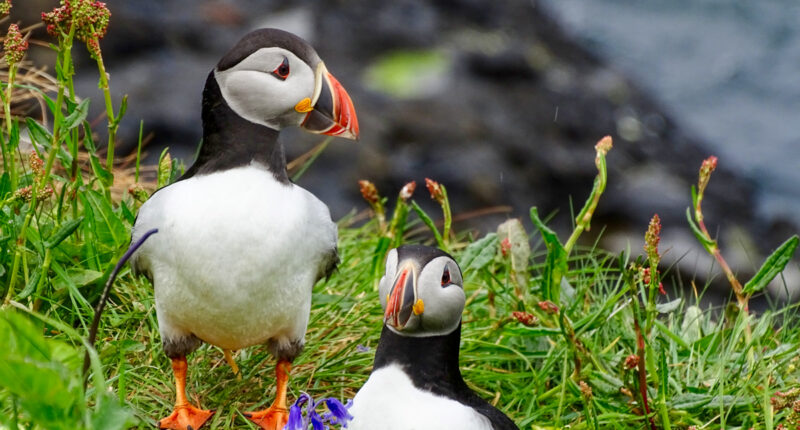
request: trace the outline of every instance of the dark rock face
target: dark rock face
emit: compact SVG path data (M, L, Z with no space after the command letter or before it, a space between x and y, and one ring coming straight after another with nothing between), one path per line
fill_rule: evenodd
M689 234L684 215L701 161L709 155L701 143L683 133L658 104L611 67L571 41L533 0L482 1L476 0L357 0L295 3L287 10L284 2L245 0L231 1L141 0L134 2L110 2L112 20L109 34L102 44L115 92L130 94L130 107L120 135L128 149L135 145L139 119L143 119L146 132L155 132L149 153L157 155L164 145L190 163L201 134L200 96L205 76L225 51L246 31L266 25L278 26L308 38L354 100L361 125L362 137L358 145L335 141L300 181L330 206L335 218L362 204L355 181L370 178L385 195L393 196L405 182L430 177L446 184L456 213L498 205L512 205L513 215L526 219L529 207L535 205L545 214L558 210L554 225L565 232L570 226L570 198L577 211L590 191L595 174L593 144L607 133L614 137L615 146L609 156L609 185L593 223L597 231L608 225L608 236L641 238L653 213L659 213L667 233L674 228L682 238ZM448 65L428 91L410 97L398 97L376 90L365 77L369 66L395 50L434 50L445 57ZM769 237L770 230L759 221L752 207L754 187L723 166L713 176L703 208L713 230L740 226L756 237ZM281 134L290 157L304 152L320 139L294 130ZM472 225L491 231L508 214L471 220ZM96 90L96 79L88 73L80 74L79 93ZM768 248L786 237L770 237L762 243ZM416 200L429 202L424 189L419 189ZM677 249L672 256L675 262L685 251ZM78 68L90 68L87 60Z

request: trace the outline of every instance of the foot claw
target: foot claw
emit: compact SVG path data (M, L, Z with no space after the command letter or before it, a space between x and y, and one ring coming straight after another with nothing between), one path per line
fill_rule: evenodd
M158 422L159 429L186 430L199 430L211 417L216 412L208 410L203 410L187 404L186 406L176 407L172 414Z
M245 416L256 424L262 429L267 430L282 430L288 422L288 410L281 408L271 407L263 411L255 412L248 412L244 413Z

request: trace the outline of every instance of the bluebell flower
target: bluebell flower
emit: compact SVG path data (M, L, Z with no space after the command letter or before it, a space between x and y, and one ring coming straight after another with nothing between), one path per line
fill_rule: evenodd
M342 425L346 427L347 422L353 419L353 417L348 410L352 405L352 400L348 400L347 404L342 404L338 399L332 398L326 398L324 400L329 412L324 415L331 424Z
M310 425L313 430L329 430L329 424L347 427L347 423L354 418L349 413L348 409L352 406L352 400L349 400L346 404L342 404L338 399L332 398L325 398L315 401L311 396L306 393L302 393L295 403L291 407L289 413L289 418L284 430L308 430ZM328 411L321 415L316 411L317 406L322 403L326 405ZM305 416L303 416L303 406L305 406Z

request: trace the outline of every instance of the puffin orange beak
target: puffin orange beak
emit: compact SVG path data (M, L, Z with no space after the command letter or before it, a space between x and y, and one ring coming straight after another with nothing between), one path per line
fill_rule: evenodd
M311 101L312 108L307 113L301 127L312 133L334 136L357 140L359 135L359 126L352 100L343 87L334 76L329 73L323 62L319 64L315 72L316 79L314 97Z
M415 304L415 274L412 265L407 265L401 269L387 298L387 303L384 318L384 323L390 325L398 330L402 330L405 326L410 318Z

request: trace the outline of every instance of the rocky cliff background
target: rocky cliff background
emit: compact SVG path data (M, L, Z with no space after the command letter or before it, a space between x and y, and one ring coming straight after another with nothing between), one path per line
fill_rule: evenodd
M134 150L142 119L151 161L166 146L189 165L201 137L200 96L205 77L222 54L249 30L270 25L294 32L309 40L355 101L363 136L357 144L335 140L299 182L329 204L335 219L364 207L355 182L370 178L385 195L394 195L405 182L431 177L447 185L456 215L493 207L496 213L468 219L458 227L489 231L508 216L526 219L530 205L555 215L552 224L564 233L570 227L572 206L580 207L589 192L595 173L593 144L604 135L613 135L615 146L609 157L609 186L599 206L587 244L600 235L602 246L615 253L629 247L639 253L647 223L654 212L662 216L665 263L687 283L693 279L701 290L708 279L716 279L710 297L729 294L726 285L690 233L684 215L701 161L712 153L707 144L684 131L646 91L607 62L572 40L539 1L419 0L358 0L285 2L246 0L107 1L112 15L110 31L102 45L113 88L118 97L128 93L130 104L119 135L123 149ZM797 230L789 221L765 217L756 210L756 188L752 180L733 171L723 161L712 179L703 208L712 230L719 232L724 253L744 278L759 266L763 256ZM11 18L26 23L38 22L39 12L55 7L56 1L27 0L17 3ZM292 129L281 136L290 158L308 150L320 139ZM95 95L94 110L99 114L100 100L90 62L79 63L78 93ZM770 286L770 298L782 298L800 282L800 271L794 261L783 279ZM35 62L52 63L51 53L43 47L30 52ZM415 198L429 203L422 189Z

